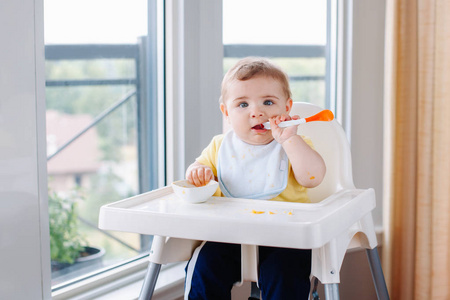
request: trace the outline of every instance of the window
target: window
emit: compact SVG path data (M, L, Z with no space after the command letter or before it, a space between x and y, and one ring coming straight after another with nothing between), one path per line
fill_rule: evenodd
M144 255L151 245L151 237L128 233L108 232L97 229L99 207L158 187L163 181L164 168L159 161L160 149L164 142L157 118L164 118L156 113L161 104L158 83L161 77L157 49L158 23L161 17L156 18L158 1L146 0L125 1L87 0L45 0L46 85L47 157L52 268L52 285L55 290L81 276L120 264ZM79 253L88 256L77 258Z
M245 1L233 0L223 1L223 32L224 54L224 69L225 73L239 58L247 56L262 56L271 58L288 74L294 101L310 102L325 108L334 108L334 104L330 100L330 69L331 61L329 55L332 46L329 41L331 21L328 13L330 4L328 0L312 1L304 0L300 1L284 0L275 2L266 0L262 1L254 0Z

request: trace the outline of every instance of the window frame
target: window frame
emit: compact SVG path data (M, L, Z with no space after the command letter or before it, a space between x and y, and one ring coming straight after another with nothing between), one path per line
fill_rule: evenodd
M191 1L188 5L179 0L166 0L166 53L165 59L166 65L166 89L166 155L167 168L166 182L172 182L177 180L184 179L186 169L209 143L212 136L222 132L222 115L219 108L220 88L222 77L223 48L222 43L222 0L210 1Z

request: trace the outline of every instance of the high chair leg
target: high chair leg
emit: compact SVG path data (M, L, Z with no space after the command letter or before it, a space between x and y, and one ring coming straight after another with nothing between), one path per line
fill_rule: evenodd
M156 283L160 271L161 265L161 264L150 262L147 268L147 272L142 286L140 294L138 299L141 300L150 300L152 297Z
M326 284L324 285L325 293L325 299L328 300L339 300L339 288L337 283L329 283L331 284Z
M260 299L260 291L259 287L258 287L256 282L251 282L251 294L249 298L247 299L252 300L256 300Z
M389 300L389 296L387 288L380 261L378 252L376 246L375 248L366 250L373 279L378 299L381 300Z

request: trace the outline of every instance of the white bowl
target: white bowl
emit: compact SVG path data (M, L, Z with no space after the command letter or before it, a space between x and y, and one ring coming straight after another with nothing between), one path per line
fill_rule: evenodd
M214 194L217 189L218 185L216 181L212 180L207 184L205 186L197 187L189 182L188 180L181 180L172 183L172 187L176 195L182 199L190 203L200 203L204 202Z

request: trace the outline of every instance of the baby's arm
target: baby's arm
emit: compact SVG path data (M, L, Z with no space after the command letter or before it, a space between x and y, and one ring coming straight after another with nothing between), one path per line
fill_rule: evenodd
M187 168L186 173L186 178L188 181L196 186L203 186L207 184L210 180L214 179L214 175L212 170L209 167L202 164L196 161Z
M293 126L285 128L277 127L280 122L292 119L298 119L298 116L289 117L288 115L284 115L273 118L270 120L273 137L281 144L287 155L291 163L295 178L299 184L307 188L315 187L321 183L325 175L326 167L323 158L303 140L303 138L297 134L297 126Z

